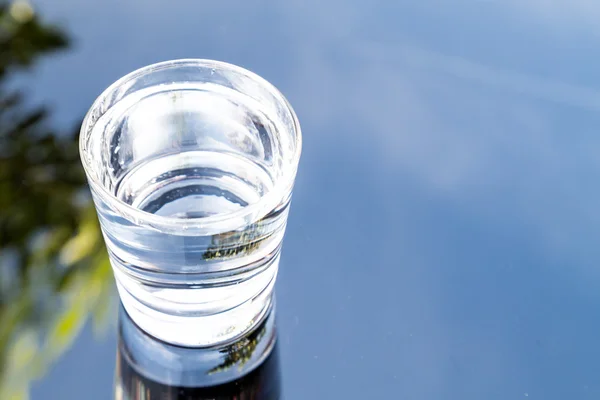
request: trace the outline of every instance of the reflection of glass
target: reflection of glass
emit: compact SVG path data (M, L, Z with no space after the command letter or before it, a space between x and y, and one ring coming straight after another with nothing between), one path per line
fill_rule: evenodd
M110 314L113 284L111 270L99 229L94 208L85 188L85 177L79 163L76 132L57 132L49 127L47 110L43 107L33 108L25 93L15 89L9 80L14 74L37 64L43 56L68 47L69 40L61 30L42 21L30 4L24 1L0 4L0 399L26 399L31 381L44 375L55 360L70 346L91 313L95 327L104 326Z
M236 399L278 399L280 395L280 384L274 313L270 313L265 320L254 329L228 345L205 348L190 348L174 346L153 338L137 327L122 307L119 322L119 344L117 356L115 399Z
M80 140L81 157L92 191L123 305L137 325L159 339L184 346L209 346L234 340L264 319L271 301L292 188L300 155L301 139L297 118L285 99L272 85L250 72L229 64L204 60L179 60L152 65L131 73L108 88L93 105L83 123Z

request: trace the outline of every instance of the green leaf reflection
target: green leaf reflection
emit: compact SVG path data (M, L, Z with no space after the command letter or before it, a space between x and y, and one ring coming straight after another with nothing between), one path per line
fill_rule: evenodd
M70 346L91 313L95 327L104 326L109 314L112 285L112 276L94 210L85 185L85 177L79 162L76 128L71 132L58 132L48 126L48 111L44 106L30 107L23 91L8 86L9 78L40 61L41 57L68 48L69 40L59 28L43 23L30 3L20 0L9 3L0 3L0 399L26 399L31 381L44 375L49 366Z

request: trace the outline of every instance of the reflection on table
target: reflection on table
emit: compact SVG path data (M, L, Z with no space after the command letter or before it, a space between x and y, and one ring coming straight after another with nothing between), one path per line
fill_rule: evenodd
M119 314L119 338L117 354L115 400L128 399L240 399L273 400L280 398L280 381L279 358L276 342L275 316L273 311L257 328L230 344L208 348L186 348L168 344L150 336L136 326L121 306Z

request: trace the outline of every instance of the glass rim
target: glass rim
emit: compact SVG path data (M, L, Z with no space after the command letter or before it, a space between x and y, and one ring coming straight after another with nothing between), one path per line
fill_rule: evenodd
M258 219L263 217L280 203L287 195L286 191L294 182L302 147L302 137L300 125L296 114L288 100L275 86L257 74L239 66L225 62L206 59L185 58L160 62L148 65L135 70L118 79L102 92L95 100L85 116L80 129L79 150L82 163L89 184L94 194L98 196L105 202L117 213L123 217L139 225L148 226L170 233L178 234L205 234L236 229L243 224L242 219L247 223L249 218ZM114 93L132 80L157 71L183 66L194 66L229 71L242 75L257 83L266 90L284 107L291 117L294 137L294 152L291 158L291 168L286 168L283 175L275 181L273 187L255 203L245 206L241 209L205 217L187 218L183 219L174 217L156 215L134 207L120 199L106 189L92 170L92 163L89 156L89 141L93 127L97 119L92 120L92 115ZM115 104L111 104L102 114L103 115Z

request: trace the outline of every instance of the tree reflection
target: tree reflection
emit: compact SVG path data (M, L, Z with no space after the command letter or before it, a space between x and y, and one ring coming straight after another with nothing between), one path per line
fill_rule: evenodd
M250 360L258 345L264 337L267 332L267 324L263 322L262 326L259 326L256 330L246 337L241 338L221 351L225 356L223 362L218 366L210 370L207 374L214 374L231 368L237 366L238 370L242 370L248 361Z
M77 132L56 132L48 127L46 107L28 108L23 91L9 89L7 82L12 75L38 62L43 55L66 49L69 43L67 36L57 28L43 23L26 2L19 1L0 5L0 399L26 398L30 381L43 375L46 369L72 342L91 312L98 327L110 310L111 272L93 206L85 188L85 177L79 163Z

